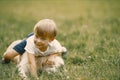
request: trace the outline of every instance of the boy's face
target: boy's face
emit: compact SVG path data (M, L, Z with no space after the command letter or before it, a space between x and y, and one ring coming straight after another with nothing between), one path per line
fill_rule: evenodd
M46 50L48 46L49 40L48 38L44 36L40 36L36 34L35 33L34 42L37 48L41 50L41 51L45 51Z

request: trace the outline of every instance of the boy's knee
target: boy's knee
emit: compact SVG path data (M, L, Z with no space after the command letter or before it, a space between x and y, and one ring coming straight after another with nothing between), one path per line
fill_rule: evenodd
M14 50L8 50L4 53L3 57L7 59L12 59L16 56L20 54L18 53Z
M3 56L5 59L10 59L10 51L6 51Z

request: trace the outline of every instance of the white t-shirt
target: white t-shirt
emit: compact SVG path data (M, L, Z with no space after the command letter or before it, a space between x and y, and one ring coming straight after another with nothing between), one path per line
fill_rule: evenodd
M36 56L44 56L54 53L58 52L62 52L63 49L60 43L55 39L51 42L50 42L48 47L46 51L43 52L41 51L35 46L34 41L34 36L35 35L31 36L26 40L27 42L25 49L28 53L34 54Z

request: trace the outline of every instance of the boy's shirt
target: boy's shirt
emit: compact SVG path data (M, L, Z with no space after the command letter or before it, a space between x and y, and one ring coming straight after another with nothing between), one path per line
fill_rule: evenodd
M26 47L25 45L25 50L29 53L34 54L36 56L46 56L53 53L62 52L62 48L63 49L60 43L55 39L51 42L50 42L48 47L46 51L43 52L38 49L35 45L34 42L34 37L36 36L33 35L31 36L26 40L27 42Z

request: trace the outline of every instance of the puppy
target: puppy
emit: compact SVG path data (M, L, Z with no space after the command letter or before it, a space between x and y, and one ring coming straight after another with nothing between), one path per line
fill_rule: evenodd
M57 52L59 53L54 53L50 55L44 56L35 56L36 66L37 64L37 70L40 70L38 69L45 71L49 73L53 72L57 72L58 68L59 68L64 65L64 61L61 56L61 53ZM13 58L15 59L11 60L15 63L17 68L18 68L19 74L19 75L22 79L27 80L28 79L27 74L28 73L30 72L28 59L28 55L26 52L22 55L19 55ZM21 42L21 40L16 40L18 41L15 41L9 46L7 50L11 50L15 45ZM63 49L64 50L65 50L64 46Z

